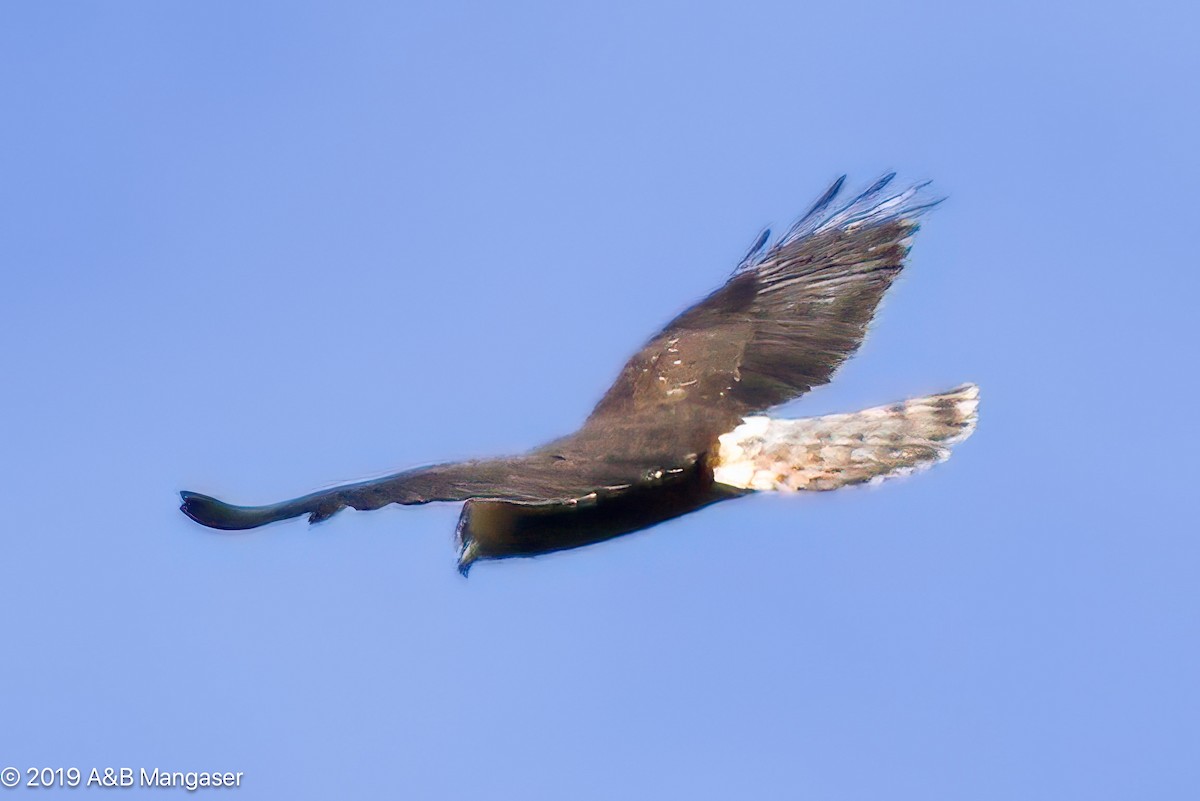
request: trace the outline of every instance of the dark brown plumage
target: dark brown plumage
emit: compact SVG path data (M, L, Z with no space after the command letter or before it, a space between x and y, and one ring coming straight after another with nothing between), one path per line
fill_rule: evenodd
M920 211L934 204L919 201L918 186L889 197L882 193L893 177L889 174L840 209L832 209L844 181L840 178L782 238L767 250L765 234L724 286L676 317L633 356L578 431L520 456L431 466L319 492L271 506L238 508L197 493L183 492L182 510L194 520L217 529L245 529L304 514L316 523L347 507L362 510L435 501L466 501L459 525L460 564L464 572L475 559L536 554L578 546L636 530L746 492L746 487L715 482L713 469L721 437L734 430L744 418L794 398L829 381L835 370L859 347L880 300L902 268Z

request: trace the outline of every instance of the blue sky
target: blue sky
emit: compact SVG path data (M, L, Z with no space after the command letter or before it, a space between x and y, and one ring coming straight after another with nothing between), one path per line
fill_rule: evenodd
M0 13L0 361L5 377L0 443L2 766L244 771L245 797L1012 799L1186 798L1200 785L1200 549L1194 519L1197 149L1195 11L1181 3L880 3L211 3L7 4ZM763 224L784 225L842 171L861 184L894 167L908 180L929 179L950 199L926 220L905 277L889 295L865 347L831 384L783 411L793 416L850 410L976 381L984 390L980 429L946 466L872 491L738 500L609 544L550 557L479 565L465 582L454 569L453 505L344 514L311 529L299 520L238 536L213 535L177 513L182 487L255 504L426 461L517 451L572 430L645 336L723 280Z

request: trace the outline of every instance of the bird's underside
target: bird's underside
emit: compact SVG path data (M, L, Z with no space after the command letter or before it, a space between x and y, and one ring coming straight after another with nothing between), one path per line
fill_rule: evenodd
M797 420L774 420L757 414L828 382L836 369L858 349L883 294L900 272L921 212L935 204L922 201L919 186L888 196L889 174L843 206L835 206L841 179L769 249L765 232L724 286L679 315L633 356L579 431L520 456L436 465L326 490L269 506L242 507L185 490L181 509L195 521L217 529L241 530L306 514L316 523L347 507L363 510L440 501L465 501L458 527L460 567L464 572L476 559L534 555L591 543L634 531L758 489L827 490L903 474L947 458L949 446L969 435L975 423L978 391L972 384L942 394L852 414Z

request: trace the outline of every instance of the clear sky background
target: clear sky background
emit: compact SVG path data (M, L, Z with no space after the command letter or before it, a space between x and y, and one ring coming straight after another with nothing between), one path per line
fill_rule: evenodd
M0 13L0 382L0 634L0 766L245 771L241 798L733 799L1187 799L1200 787L1200 539L1195 521L1198 106L1197 12L1184 3L885 3L6 3ZM783 411L793 416L855 409L976 381L984 390L980 429L945 466L871 491L739 500L607 544L544 558L479 564L466 581L454 570L455 505L343 514L313 529L298 520L231 537L199 528L176 511L182 487L255 504L418 463L521 450L576 428L632 350L676 312L722 282L763 224L785 225L842 171L858 186L893 168L950 196L921 229L906 276L890 294L862 351L829 385Z

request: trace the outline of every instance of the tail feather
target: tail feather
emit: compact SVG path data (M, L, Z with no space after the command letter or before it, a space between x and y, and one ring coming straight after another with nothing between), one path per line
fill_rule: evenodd
M742 425L719 438L718 455L713 467L716 482L745 489L764 490L830 490L855 484L880 482L887 478L908 474L948 459L951 447L969 437L976 425L980 392L975 384L967 384L947 392L853 413L794 420L775 420L764 417L747 418Z

